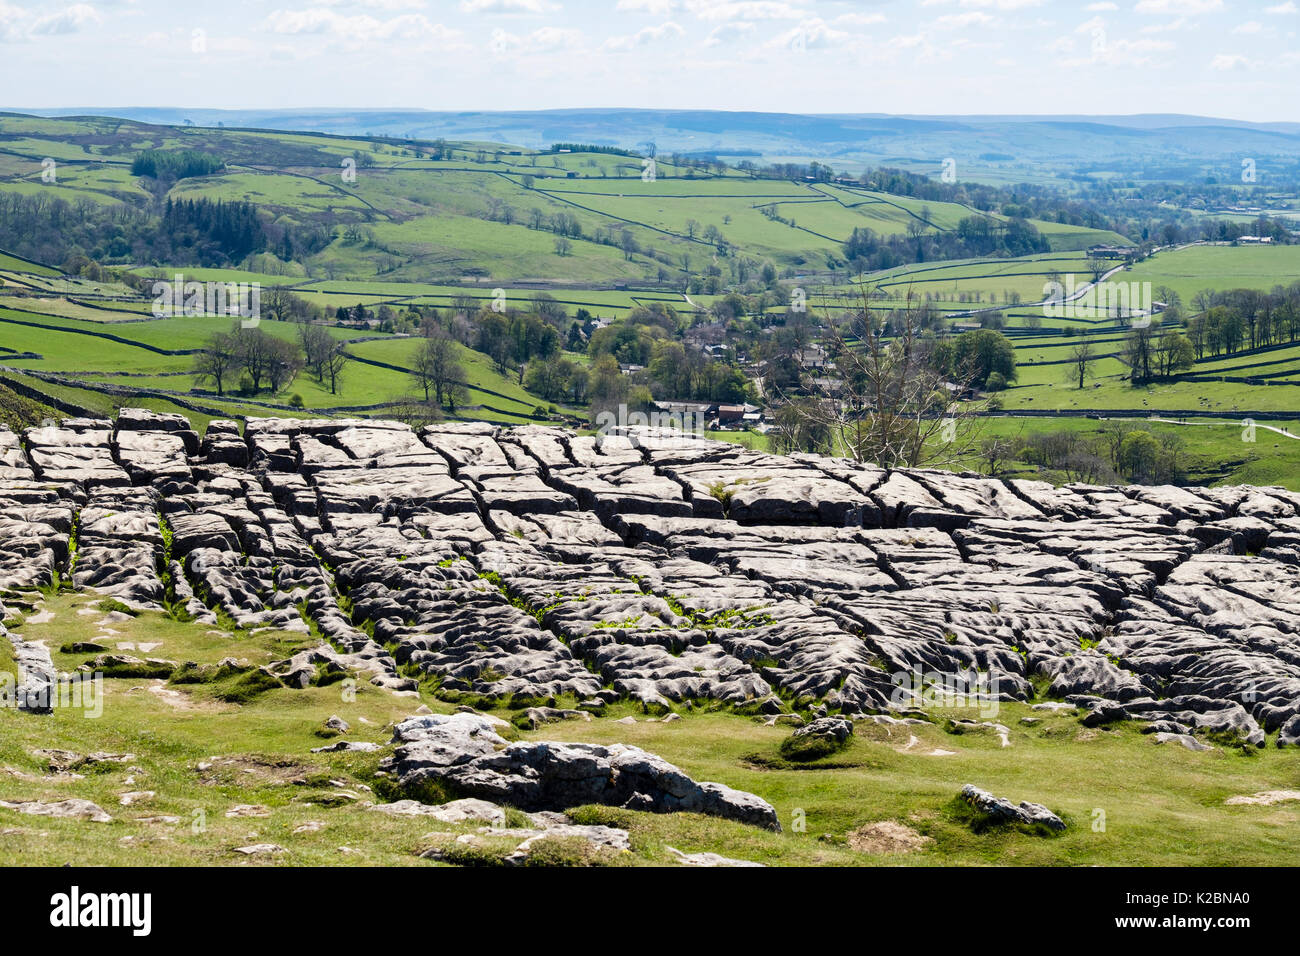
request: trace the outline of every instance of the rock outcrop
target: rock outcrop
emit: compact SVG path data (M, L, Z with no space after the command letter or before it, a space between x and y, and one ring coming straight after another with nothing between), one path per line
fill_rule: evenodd
M251 420L241 434L233 422L213 422L201 440L180 417L126 409L117 421L74 419L16 434L0 429L0 594L50 587L59 575L137 608L177 607L202 620L318 633L320 647L270 667L276 679L295 686L341 669L397 691L413 686L399 669L433 677L445 697L552 706L550 698L570 694L588 708L625 698L656 714L697 699L757 707L775 692L851 714L901 707L896 675L915 673L952 688L979 674L981 693L1005 700L1028 700L1041 674L1055 695L1084 700L1088 720L1168 720L1195 732L1225 731L1256 745L1277 730L1280 744L1295 745L1300 697L1300 495L1279 488L1063 487L923 469L886 469L813 455L775 456L709 440L663 440L646 432L581 437L557 428L444 423L419 429L376 420ZM34 675L41 662L20 650Z
M414 716L397 725L394 737L396 752L382 767L396 777L401 787L412 790L432 780L461 794L490 801L508 803L527 811L558 810L594 803L655 812L695 812L740 821L773 830L781 830L774 808L756 796L715 783L698 783L670 763L639 748L617 744L607 746L543 741L508 742L497 734L490 720L472 713Z

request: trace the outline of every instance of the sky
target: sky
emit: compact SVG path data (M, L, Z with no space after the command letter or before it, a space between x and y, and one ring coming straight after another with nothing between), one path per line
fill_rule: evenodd
M1123 0L1071 3L1035 0L609 0L236 0L207 4L170 0L103 0L71 4L57 0L0 0L0 107L397 108L468 110L620 107L913 114L1097 114L1180 113L1259 121L1300 121L1300 0Z

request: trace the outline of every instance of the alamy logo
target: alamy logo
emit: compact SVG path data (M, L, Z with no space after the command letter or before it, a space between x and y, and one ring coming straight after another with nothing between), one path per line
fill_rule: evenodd
M705 434L705 415L699 411L629 411L627 404L619 404L617 411L607 410L599 412L594 419L598 435L623 434L630 428L646 428L661 429L686 438L703 438Z
M103 713L104 693L102 672L96 672L90 675L77 675L75 679L60 679L53 681L27 681L19 685L10 673L0 673L0 707L9 707L41 713L47 713L57 710L80 710L85 719L99 719Z
M51 898L50 925L57 928L130 928L136 937L149 936L151 931L152 898L150 893L83 893L74 884L68 893L54 894Z
M897 671L890 675L893 690L890 697L891 705L897 708L919 707L934 708L955 708L978 707L981 716L988 718L997 717L999 710L1000 695L998 678L987 673L971 670L954 672L922 671L918 666L911 670Z
M177 274L172 281L158 281L153 284L151 293L154 297L152 313L156 318L187 316L241 317L241 326L247 328L257 327L260 320L260 283L209 282L185 281L183 274Z
M1067 275L1064 281L1051 280L1044 284L1043 314L1045 318L1074 320L1079 319L1093 319L1103 316L1114 319L1132 318L1132 326L1144 328L1150 325L1153 306L1152 282L1106 282L1078 284L1074 275Z

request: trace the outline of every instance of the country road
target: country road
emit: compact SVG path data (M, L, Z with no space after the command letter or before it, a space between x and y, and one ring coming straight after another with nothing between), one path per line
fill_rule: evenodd
M1187 426L1203 426L1232 425L1236 427L1243 422L1249 422L1253 427L1267 430L1294 440L1300 440L1300 436L1292 433L1286 429L1257 422L1249 417L1242 419L1240 423L1231 420L1220 422L1190 422L1176 419L1160 418L1153 417L1146 420L1162 423ZM1119 420L1117 419L1101 419L1105 420Z

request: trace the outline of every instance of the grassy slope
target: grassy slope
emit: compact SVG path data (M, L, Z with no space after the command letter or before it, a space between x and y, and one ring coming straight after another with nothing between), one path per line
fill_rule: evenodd
M468 291L482 298L513 278L626 279L649 265L641 256L630 264L613 248L579 241L570 257L555 256L551 234L524 226L529 208L574 213L588 231L602 225L629 226L641 241L692 255L696 268L711 247L685 241L686 219L717 227L742 250L814 261L859 223L892 235L923 219L932 228L951 228L972 210L837 185L752 180L731 170L723 177L687 178L666 163L653 183L641 181L639 160L598 154L506 155L487 143L480 163L476 144L457 148L447 161L420 160L402 145L301 134L172 129L106 121L2 120L0 126L19 137L0 163L40 170L15 152L45 155L71 128L101 139L56 155L68 169L58 188L98 189L102 198L121 197L133 185L124 165L136 148L196 146L218 150L235 164L223 174L180 182L178 193L254 199L290 221L308 221L317 213L366 226L379 244L335 242L321 255L355 280L256 275L230 270L186 270L196 277L287 283L325 306L414 302L444 305L465 289L429 281L453 267L488 266L499 274ZM1008 409L1046 412L1073 409L1205 410L1241 413L1300 410L1300 385L1250 386L1234 383L1169 383L1136 390L1127 384L1112 323L1040 318L1044 326L1073 327L1096 338L1101 357L1085 390L1069 387L1067 366L1049 363L1066 358L1079 337L1017 337L1020 380L1002 397ZM5 301L57 314L43 321L50 331L0 324L0 344L45 356L24 366L59 371L95 369L146 373L131 385L186 391L188 360L76 335L69 329L103 329L109 321L123 338L167 348L195 348L212 327L209 318L121 324L130 314L104 312L51 297ZM1011 292L1030 302L1041 296L1048 275L1087 272L1081 252L1061 251L1023 258L915 264L868 277L896 297L872 307L895 308L908 292L929 294L944 311L1006 303ZM1157 255L1119 277L1124 280L1171 284L1187 298L1199 287L1270 286L1300 275L1300 251L1295 247L1196 247ZM284 403L297 392L311 408L377 404L411 392L411 380L400 372L354 365L336 396L303 375L270 401ZM470 402L495 407L460 413L500 421L520 421L539 401L474 353L466 354L471 382L510 399L473 392ZM675 295L556 290L566 307L612 317L651 297L683 305ZM1249 366L1268 361L1265 371L1285 371L1291 351L1200 362L1193 374L1257 374ZM354 353L401 365L409 363L409 339L353 344ZM357 150L373 158L351 185L338 177L338 163ZM513 226L483 219L489 203L508 203L516 212ZM386 246L400 253L401 269L384 279L374 278ZM1035 309L1007 308L1011 330L1031 324ZM27 274L17 278L57 292L64 280ZM1054 239L1088 232L1044 223ZM798 222L798 229L762 216L766 207ZM532 292L507 289L512 304L525 307ZM258 405L228 400L229 407L256 414ZM266 322L271 333L289 337L294 330ZM86 376L89 382L127 382L123 377ZM814 308L832 302L813 290Z
M770 765L786 732L728 712L686 713L678 723L616 723L635 711L622 704L589 723L570 722L524 733L525 738L629 743L654 751L699 779L717 780L756 793L774 804L787 832L777 834L697 815L654 815L600 808L580 813L581 819L627 826L634 836L630 863L667 862L666 845L776 864L1101 864L1235 865L1285 863L1300 849L1300 814L1292 803L1276 807L1225 807L1225 797L1294 785L1294 755L1286 751L1192 753L1175 746L1157 747L1132 726L1087 731L1071 716L1044 715L1032 728L1017 723L1026 705L1004 705L996 718L1012 728L1010 749L991 736L946 734L938 725L893 731L860 723L850 749L828 761L840 766L795 770ZM0 809L8 834L0 849L0 862L149 865L240 863L233 847L274 842L289 852L270 858L281 864L414 864L430 830L467 829L365 811L360 803L375 799L377 755L308 753L327 742L315 733L332 713L352 723L351 739L387 743L390 723L414 711L418 700L397 698L361 683L354 702L345 702L339 686L271 690L241 705L218 699L229 683L168 686L141 679L107 679L102 718L90 719L66 708L43 718L0 709L0 764L10 770L4 796L7 800L90 798L115 818L108 824L31 817ZM161 642L153 656L210 663L231 654L255 663L282 657L305 642L301 635L238 636L147 614L113 626L120 641ZM1070 824L1064 836L1050 838L1013 831L971 832L952 800L964 782L1052 807ZM852 851L844 841L850 830L881 819L904 822L934 841L917 854L890 857ZM55 647L95 636L95 615L78 615L94 598L61 594L46 600L54 620L22 631ZM52 777L36 748L134 753L129 768L114 764L76 780ZM225 812L239 803L266 806L266 818L226 818ZM118 800L127 791L153 791L155 795L126 808ZM87 657L58 652L56 662L68 669ZM452 709L422 689L422 700L439 713ZM1092 828L1098 808L1106 813L1105 831ZM315 832L293 832L311 820L325 825ZM977 713L945 710L936 719ZM802 832L791 825L801 814L807 822Z
M1135 264L1122 278L1132 281L1151 281L1155 286L1167 285L1176 290L1187 305L1198 290L1209 288L1226 289L1239 287L1268 290L1279 284L1288 285L1300 278L1300 245L1271 247L1249 246L1194 246L1179 250L1161 253L1144 262Z
M1257 426L1252 441L1246 440L1250 434L1240 421L1193 420L1194 424L1183 425L1141 421L1141 425L1157 434L1172 434L1181 441L1189 479L1192 484L1233 484L1278 485L1300 492L1300 440L1288 438ZM985 418L980 424L980 436L1016 439L1038 433L1077 431L1088 437L1095 437L1103 425L1097 421L1084 418L1019 417ZM1007 477L1043 478L1032 467L1022 462L1011 462ZM1271 426L1288 429L1293 435L1300 435L1300 421L1268 421ZM983 463L972 460L959 463L973 470L983 470Z
M315 257L313 266L361 277L391 265L402 279L456 276L469 269L487 270L497 281L565 277L591 282L655 276L661 265L643 256L626 262L618 249L586 241L574 242L571 256L557 257L550 232L531 230L525 223L530 209L576 215L588 237L600 228L629 229L640 244L669 254L676 272L685 253L697 272L712 254L712 246L687 239L687 219L719 228L728 241L748 254L786 266L817 265L840 254L840 246L855 227L863 226L885 235L901 234L909 223L922 222L935 229L953 229L961 218L981 214L962 205L921 201L837 185L751 180L731 169L720 176L687 177L668 162L659 162L655 180L643 182L640 159L592 154L496 156L497 147L489 147L481 162L474 148L457 150L446 160L417 159L406 146L298 134L156 127L108 120L48 121L2 118L0 130L13 136L0 167L10 177L0 188L108 203L143 200L147 195L127 167L134 150L146 148L205 148L224 156L229 166L219 174L177 182L171 193L178 197L253 201L289 226L318 221L364 224L378 245L333 243ZM1117 241L1117 236L1050 223L1037 224L1057 249L1075 249L1095 241ZM57 183L39 182L40 158L53 155L61 164ZM370 158L360 165L354 182L344 182L340 162L357 152ZM515 211L514 224L486 221L494 203ZM765 207L797 223L797 227L765 218Z

